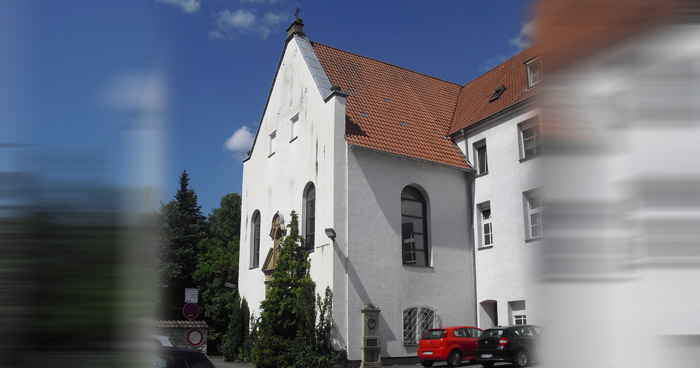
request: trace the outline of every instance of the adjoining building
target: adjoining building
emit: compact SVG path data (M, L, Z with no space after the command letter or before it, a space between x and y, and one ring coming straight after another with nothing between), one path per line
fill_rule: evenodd
M366 331L361 308L375 306L380 310L377 323L382 360L415 359L419 337L428 328L443 325L500 325L538 322L530 291L530 260L542 234L540 195L535 167L540 150L539 123L533 100L543 70L534 48L524 51L466 85L456 84L308 40L300 18L288 28L288 34L252 148L244 161L239 288L255 314L265 295L266 273L274 266L277 223L283 230L290 213L296 210L311 262L310 272L320 294L328 285L333 291L334 342L337 348L346 348L350 360L360 360Z

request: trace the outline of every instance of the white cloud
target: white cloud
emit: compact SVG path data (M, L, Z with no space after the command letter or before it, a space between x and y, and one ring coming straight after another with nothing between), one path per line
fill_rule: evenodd
M253 143L254 137L253 135L247 126L243 126L235 131L232 136L227 139L224 145L224 149L236 152L247 152L251 147Z
M522 50L528 47L532 44L531 37L532 39L534 25L534 21L528 21L530 22L524 23L518 35L513 38L509 40L509 44L515 46L518 50Z
M268 12L261 19L250 11L240 9L233 11L226 9L215 14L215 20L216 28L209 32L210 38L233 38L241 34L248 33L256 33L260 35L265 39L271 32L273 27L282 22L286 17L282 14L272 13Z
M499 54L495 56L482 62L480 66L479 65L479 70L482 72L486 72L490 70L503 62L509 58L509 56L503 54Z
M181 8L184 12L188 13L192 13L197 12L201 4L201 0L155 0L158 2L169 4Z

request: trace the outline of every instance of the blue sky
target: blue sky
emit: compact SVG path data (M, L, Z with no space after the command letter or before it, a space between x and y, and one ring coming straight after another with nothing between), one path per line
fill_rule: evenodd
M464 84L520 50L527 41L532 0L435 1L157 0L84 1L76 0L35 1L4 0L0 3L0 77L4 82L0 89L0 144L15 142L27 143L40 150L69 159L100 162L97 176L110 184L153 186L153 201L169 200L175 192L179 174L187 168L205 214L215 207L223 194L240 191L246 127L253 136L257 128L289 25L298 4L309 39L457 83ZM0 169L11 167L24 148L4 148L0 153ZM227 139L238 131L236 139L227 143Z

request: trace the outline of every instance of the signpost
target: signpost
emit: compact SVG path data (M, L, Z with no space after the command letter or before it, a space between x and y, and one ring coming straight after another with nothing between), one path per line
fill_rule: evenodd
M194 303L187 303L183 308L183 314L188 320L192 320L196 319L200 312L198 306Z
M187 340L189 344L193 346L197 346L201 344L203 341L203 335L201 331L197 329L193 329L188 332L187 336Z
M185 303L198 303L198 289L194 288L186 288L185 291Z

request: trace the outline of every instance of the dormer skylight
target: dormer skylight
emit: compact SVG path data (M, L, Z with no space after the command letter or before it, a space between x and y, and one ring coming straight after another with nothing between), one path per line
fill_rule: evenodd
M527 68L528 88L532 87L541 82L543 78L542 64L540 57L532 60L525 63Z
M489 103L494 101L498 100L506 89L506 88L503 84L495 89L494 93L489 99Z

